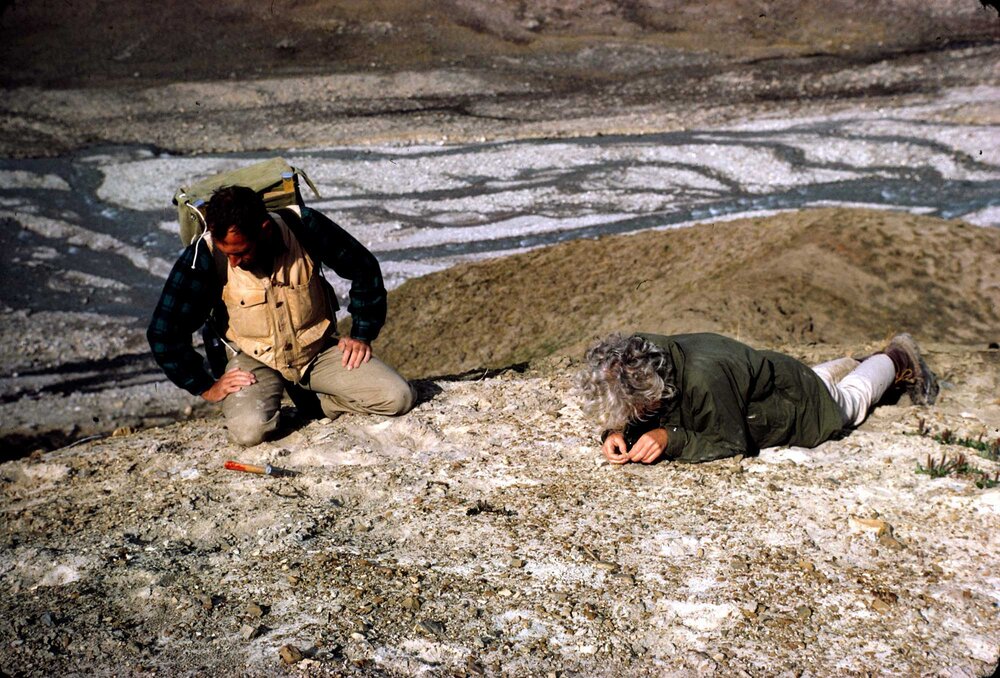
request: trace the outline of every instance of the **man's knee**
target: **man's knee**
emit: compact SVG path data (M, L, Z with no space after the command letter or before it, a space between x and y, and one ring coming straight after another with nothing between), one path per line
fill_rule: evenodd
M261 428L256 429L252 429L244 427L239 428L235 428L230 425L228 431L228 437L232 443L244 447L253 447L263 442L267 436L268 432Z
M416 400L416 392L406 380L400 380L386 384L375 393L371 394L367 400L361 406L362 411L385 416L397 416L405 414L414 407Z
M246 414L228 417L226 425L230 441L237 445L248 447L256 446L268 438L277 429L279 413L275 412L270 418L266 418L262 414Z
M385 414L389 416L397 416L405 414L411 410L414 406L416 401L416 393L414 388L407 382L403 382L403 384L392 392L386 402L385 407Z
M397 416L407 413L414 407L416 400L416 392L408 382L401 380L401 383L395 383L375 391L362 394L357 394L353 397L320 394L319 398L321 407L325 415L332 419L346 412L353 412L365 414L375 414L385 416Z

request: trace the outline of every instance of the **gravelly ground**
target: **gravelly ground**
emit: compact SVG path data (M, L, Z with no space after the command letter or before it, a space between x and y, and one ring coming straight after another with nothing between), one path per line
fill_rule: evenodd
M524 57L477 69L451 67L414 71L286 76L234 82L226 78L199 83L144 83L116 87L10 88L0 104L5 125L0 134L0 155L11 157L53 156L94 145L117 144L151 146L172 152L188 154L364 144L464 142L667 132L725 124L765 115L828 115L860 103L877 108L919 102L950 88L997 84L999 46L994 42L945 49L887 54L859 58L837 54L755 61L712 59L692 69L677 66L692 57L671 52L651 72L581 83L578 90L564 73L576 67L573 60L540 66L534 58ZM646 63L651 57L627 46L595 55L595 70L613 70L618 62ZM965 111L976 122L996 119L995 105ZM538 79L532 73L537 67L544 71Z
M965 452L973 466L995 474L1000 464L915 434L920 427L967 436L982 433L980 394L961 386L947 390L933 412L903 404L882 408L859 432L812 450L774 449L756 458L696 466L610 467L604 463L570 390L571 365L562 360L527 371L468 381L420 382L422 402L412 414L394 421L360 416L296 424L283 438L246 452L229 446L215 417L121 436L0 466L3 513L0 583L8 593L2 605L0 668L13 675L70 672L272 673L281 669L280 647L293 644L307 657L296 667L308 675L377 674L394 675L663 675L887 674L990 675L1000 654L1000 488L978 489L972 476L933 479L914 470L928 456ZM269 478L222 470L227 457L294 470L292 478Z

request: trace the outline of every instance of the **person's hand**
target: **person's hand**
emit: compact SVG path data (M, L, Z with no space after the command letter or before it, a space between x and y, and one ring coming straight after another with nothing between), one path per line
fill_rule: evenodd
M235 368L225 373L207 390L201 394L201 397L210 402L214 403L219 402L225 398L230 394L238 391L245 387L256 383L256 379L253 373L238 368Z
M623 464L629 462L628 449L624 436L621 432L615 431L607 435L602 445L602 452L607 460L613 464Z
M666 447L668 436L667 431L663 428L656 428L642 435L631 448L628 455L628 460L634 462L640 462L646 464L654 463L662 454Z
M360 365L369 361L372 353L370 345L366 342L348 337L341 337L338 342L338 347L342 352L342 365L349 370L359 367Z

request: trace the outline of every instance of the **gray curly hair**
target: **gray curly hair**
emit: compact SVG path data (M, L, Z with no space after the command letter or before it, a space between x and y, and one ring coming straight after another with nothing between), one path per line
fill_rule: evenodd
M583 401L583 409L607 429L622 430L628 422L640 420L654 412L663 401L673 398L677 393L672 362L661 348L639 335L627 336L615 333L594 344L586 353L586 364L577 375L577 386Z

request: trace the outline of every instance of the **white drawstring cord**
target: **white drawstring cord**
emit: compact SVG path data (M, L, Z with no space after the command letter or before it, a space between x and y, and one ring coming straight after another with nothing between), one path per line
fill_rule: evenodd
M191 269L194 270L198 252L198 247L209 232L207 222L198 208L193 206L190 203L186 203L188 210L196 215L200 221L203 229L201 233L194 242L195 246L194 256L192 262Z
M192 242L195 246L194 255L192 261L191 268L193 271L196 267L199 246L209 236L209 232L206 221L197 208L192 206L188 202L188 209L196 214L201 222L203 227L203 232ZM221 332L220 334L214 326L213 330L218 338L234 355L241 352L228 343Z
M235 355L241 352L234 348L225 340L224 336L216 331L216 334L220 341ZM213 330L215 329L213 326Z
M206 231L196 239L195 244L194 256L192 261L191 268L193 271L196 267L196 264L198 252L198 248L201 243L205 238L207 231Z

